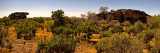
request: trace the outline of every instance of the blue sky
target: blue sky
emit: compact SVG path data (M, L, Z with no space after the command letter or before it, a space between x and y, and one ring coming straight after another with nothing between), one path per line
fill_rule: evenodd
M114 10L121 9L134 9L144 11L148 14L151 15L155 15L160 14L160 0L0 0L0 17L7 16L11 13L16 12L29 12L28 18L29 17L40 17L38 16L46 17L50 17L51 15L51 11L57 11L55 10L60 9L64 10L65 14L65 15L70 16L78 16L79 18L80 14L86 14L86 12L91 11L96 11L94 12L98 13L99 7L104 6L108 7L109 8L108 11L112 10L113 8Z

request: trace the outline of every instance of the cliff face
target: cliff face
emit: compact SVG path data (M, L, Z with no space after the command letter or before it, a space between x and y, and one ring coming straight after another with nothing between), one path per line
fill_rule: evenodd
M30 14L26 12L14 12L16 13L12 13L8 16L11 20L14 19L24 19L28 17L26 16Z
M120 9L116 11L107 12L103 12L96 15L101 18L109 21L112 20L118 20L120 22L127 21L131 21L129 22L134 23L139 20L143 22L144 23L146 23L146 17L149 16L149 15L142 11L137 10L125 9Z

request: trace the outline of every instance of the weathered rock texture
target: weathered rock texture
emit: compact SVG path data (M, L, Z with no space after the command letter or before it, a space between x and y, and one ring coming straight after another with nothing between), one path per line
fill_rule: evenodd
M12 13L8 16L11 20L16 19L24 19L28 17L26 16L30 14L26 12L15 12L13 13Z
M130 21L132 24L139 20L143 22L144 23L146 23L146 17L150 15L147 14L143 11L136 10L128 9L120 9L116 11L106 12L99 13L97 16L105 20L109 20L107 21L114 20L118 20L119 22Z

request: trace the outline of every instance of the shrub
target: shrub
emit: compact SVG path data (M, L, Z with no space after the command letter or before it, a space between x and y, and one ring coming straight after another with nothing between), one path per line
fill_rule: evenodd
M33 21L35 21L39 23L44 23L44 18L42 17L35 17L34 16Z
M155 28L159 28L160 26L160 15L158 15L156 16L148 17L147 19L147 23L151 29Z
M155 35L154 36L155 40L153 40L154 44L154 46L152 46L151 51L153 53L160 53L160 29L156 29L155 31Z
M100 38L110 37L112 34L110 31L101 31L100 34Z
M6 46L7 49L12 49L13 48L12 43L9 42Z
M66 37L59 35L55 35L50 39L52 40L47 40L45 39L38 42L38 53L42 52L51 53L55 52L58 53L64 52L65 53L69 53L74 51L76 45L76 41L72 38L74 37Z
M119 25L114 27L111 29L112 34L113 33L119 33L123 31L123 27Z
M145 30L145 32L138 33L137 36L138 38L143 40L144 41L146 42L144 43L148 43L148 41L150 41L153 37L154 39L154 35L155 31L153 30Z
M36 32L36 30L39 25L39 24L36 23L36 22L28 20L24 21L26 22L21 22L14 25L15 26L15 30L17 34L17 38L25 37L23 38L27 40L30 39L32 38L30 37L34 37Z
M127 33L121 33L120 35L118 34L114 34L110 37L108 37L104 38L99 41L98 42L96 46L96 49L101 52L110 53L131 53L129 52L134 53L142 53L142 51L145 47L145 44L140 40L135 38L131 38Z
M124 26L129 27L133 24L130 23L130 21L124 21L123 25L124 23Z
M142 21L137 21L135 24L125 29L126 32L131 33L135 33L136 34L142 32L142 30L146 29L146 25L141 22Z

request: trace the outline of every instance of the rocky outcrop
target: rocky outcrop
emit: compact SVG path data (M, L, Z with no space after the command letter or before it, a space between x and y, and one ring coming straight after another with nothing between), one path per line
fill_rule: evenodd
M144 23L146 23L146 17L150 15L147 14L143 11L136 10L128 9L120 9L116 11L106 12L104 12L97 14L98 17L102 19L110 21L111 20L118 20L119 22L130 21L132 24L139 20L143 22Z
M8 16L11 20L16 19L24 19L28 17L26 16L30 14L26 12L15 12L13 13L12 13Z

